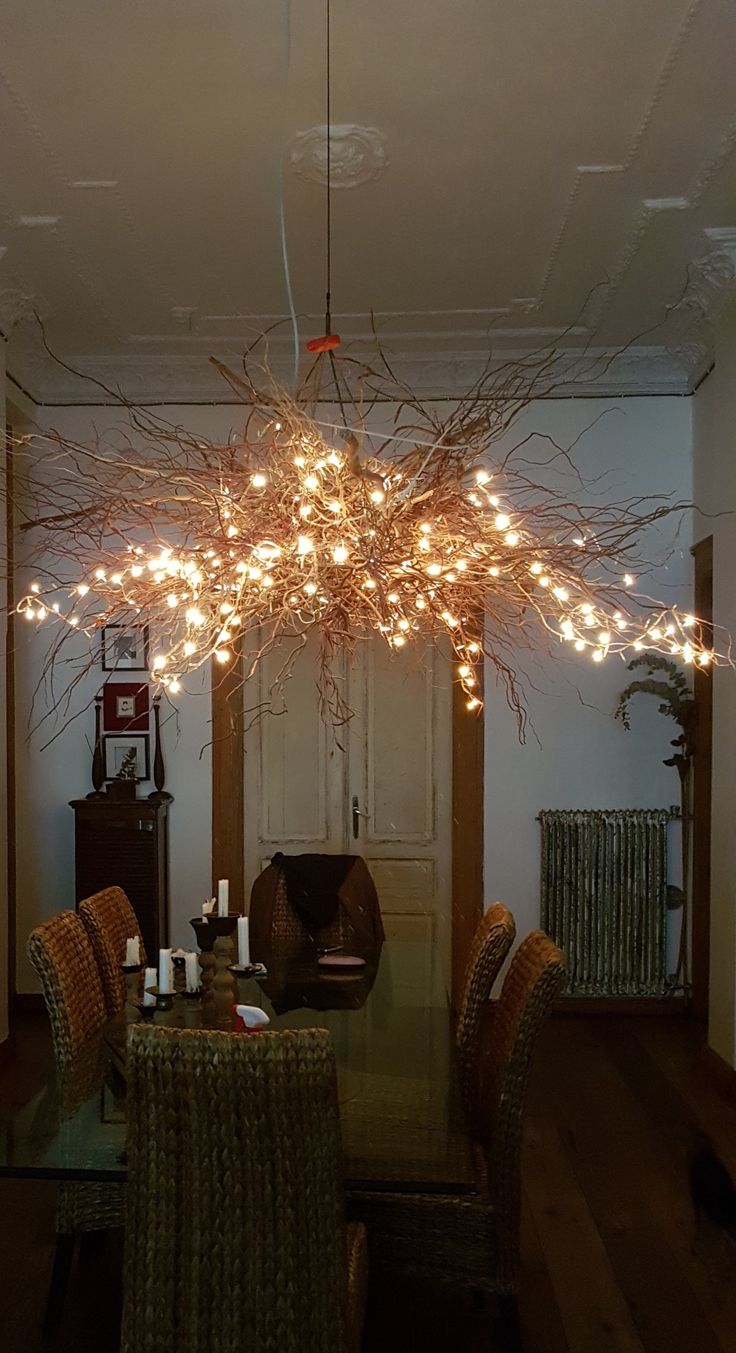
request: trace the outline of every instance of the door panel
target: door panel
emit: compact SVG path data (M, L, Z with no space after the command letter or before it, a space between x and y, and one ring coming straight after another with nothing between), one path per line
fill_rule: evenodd
M364 726L359 732L366 737L365 756L366 840L373 844L391 842L430 844L433 840L435 823L433 783L435 722L434 713L433 665L417 661L414 654L393 653L384 642L372 642L364 653L363 672L355 672L358 685L363 684Z

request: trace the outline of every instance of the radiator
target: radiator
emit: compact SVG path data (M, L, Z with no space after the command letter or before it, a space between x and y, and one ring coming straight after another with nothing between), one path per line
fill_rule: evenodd
M667 810L541 811L541 923L563 951L568 968L567 994L583 996L662 996L666 988L666 933L667 825L673 814Z

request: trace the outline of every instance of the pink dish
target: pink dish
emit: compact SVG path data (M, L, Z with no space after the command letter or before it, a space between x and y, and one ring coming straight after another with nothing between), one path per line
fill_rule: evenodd
M328 954L321 956L318 960L318 965L327 968L353 968L365 966L366 961L363 957L339 954Z

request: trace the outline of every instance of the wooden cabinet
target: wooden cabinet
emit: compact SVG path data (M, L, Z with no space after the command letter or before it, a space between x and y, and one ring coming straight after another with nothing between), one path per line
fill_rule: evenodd
M141 929L149 961L156 963L158 948L168 946L168 811L171 800L114 801L101 798L76 800L70 804L75 813L75 899L77 903L103 888L118 885L125 891L136 913Z

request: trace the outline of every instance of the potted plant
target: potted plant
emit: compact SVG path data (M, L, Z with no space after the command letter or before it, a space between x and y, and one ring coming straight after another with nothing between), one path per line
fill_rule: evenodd
M126 753L115 777L107 783L107 793L112 798L120 800L134 800L137 794L136 753L135 748L131 747Z

